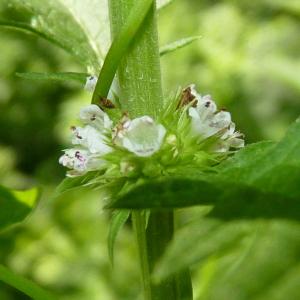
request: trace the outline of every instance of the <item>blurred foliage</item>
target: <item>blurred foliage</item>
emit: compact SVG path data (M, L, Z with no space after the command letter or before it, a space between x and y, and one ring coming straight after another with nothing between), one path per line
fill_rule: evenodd
M90 95L80 90L77 84L35 81L29 81L15 76L15 72L86 72L68 54L44 41L31 35L0 28L0 183L15 188L24 188L36 183L43 185L43 198L38 210L24 225L6 232L0 239L0 260L18 273L24 274L61 295L63 299L112 299L136 299L138 292L139 280L133 238L126 226L118 238L115 267L110 268L106 246L106 237L108 233L108 217L100 210L103 204L96 193L67 193L55 201L51 200L54 185L64 177L64 171L57 163L60 152L66 146L69 124L73 122L79 106L90 101ZM233 118L250 143L264 139L280 139L288 126L300 115L300 79L298 72L300 65L300 42L299 38L300 8L299 1L261 0L246 1L242 0L177 0L159 13L161 46L190 35L202 35L201 39L186 47L162 58L163 76L166 94L192 82L196 83L200 91L211 94L218 104L227 108L233 113ZM195 287L201 295L206 289L204 276L208 282L215 263L211 256L200 271L196 273ZM28 299L12 289L0 284L0 300ZM185 212L184 222L192 216ZM198 285L198 277L202 280ZM224 280L220 274L220 281Z

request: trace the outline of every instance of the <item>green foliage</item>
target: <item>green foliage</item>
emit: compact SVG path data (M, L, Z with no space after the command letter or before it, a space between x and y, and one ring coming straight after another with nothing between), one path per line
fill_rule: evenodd
M149 182L134 189L116 201L112 206L116 208L159 208L182 207L194 205L212 204L216 206L212 213L218 215L231 218L248 217L276 217L299 218L299 192L298 183L300 179L299 167L300 163L299 149L300 143L300 121L291 126L284 138L276 144L269 142L260 143L251 145L242 150L232 158L212 170L213 174L186 172L186 178L171 178L156 182Z
M53 300L58 298L56 297L55 297L48 292L43 289L33 282L27 279L12 272L7 268L1 265L0 266L0 280L23 292L25 294L31 297L32 299L37 300Z
M283 139L279 143L266 142L250 145L228 160L216 167L212 174L189 174L191 179L173 179L141 185L118 200L113 206L139 209L181 207L192 205L212 205L206 217L186 225L179 231L175 240L169 247L155 271L154 278L157 281L163 280L187 267L200 263L204 270L212 259L214 263L211 276L199 293L197 299L228 299L228 295L234 300L249 299L297 299L300 271L293 267L299 259L300 247L300 225L299 187L300 175L299 171L300 159L299 153L300 133L300 121L292 125ZM253 274L261 274L259 281L252 278ZM204 278L199 277L200 285Z
M189 45L200 38L201 38L200 36L196 36L194 37L189 37L181 39L166 45L161 47L160 50L160 56L164 56L165 55L176 51L177 50Z
M10 190L1 186L0 187L0 204L1 208L0 217L0 232L8 227L19 223L25 219L31 212L37 204L38 197L39 193L37 189L33 188L29 190L23 191L18 191ZM33 282L11 271L3 265L0 265L0 281L4 281L3 282L14 287L36 300L52 300L56 299L56 298Z
M103 25L107 23L107 16L105 12L101 7L102 1L91 0L88 5L80 1L74 1L70 0L66 1L56 0L47 1L47 3L36 0L25 0L27 1L13 0L9 1L1 0L0 4L3 10L7 8L13 13L21 15L20 19L16 18L14 21L8 20L4 20L5 16L2 16L2 24L14 28L36 33L64 49L72 55L92 73L99 69L109 42L108 27ZM100 27L101 33L99 34L99 29Z
M189 224L179 231L176 240L172 243L158 267L155 276L157 281L189 265L200 263L199 275L194 282L200 285L207 279L206 283L199 292L196 299L228 299L228 294L233 300L248 299L263 299L270 300L297 299L300 274L297 265L300 247L299 222L295 222L279 220L259 220L221 222L216 220L203 219Z
M80 83L82 87L85 85L87 76L89 76L88 74L82 73L69 72L53 73L39 73L35 72L21 73L15 73L18 77L30 80L39 80L60 81L75 81Z
M37 204L39 191L35 188L29 190L21 191L16 191L10 190L0 185L0 204L1 208L0 213L0 231L7 227L13 225L22 221L27 217Z
M115 211L112 213L112 217L110 223L110 227L108 237L108 251L111 262L113 265L114 259L114 248L117 236L120 230L128 219L130 215L130 211L124 210L120 210L122 211Z
M252 144L206 174L192 169L182 170L172 179L156 180L137 187L114 203L115 207L142 208L146 207L161 208L210 205L206 217L198 216L198 220L184 226L157 267L154 278L157 282L190 266L194 266L195 299L242 300L248 299L263 300L297 299L300 274L298 266L300 248L299 235L299 123L295 123L280 143L266 142ZM299 55L298 23L299 19L299 5L294 1L197 1L177 1L167 10L161 11L161 40L169 41L188 34L201 34L204 38L187 49L165 57L163 61L167 88L196 81L204 92L210 92L222 104L233 110L234 118L251 142L268 138L279 139L289 122L299 114L299 81L297 74ZM105 240L97 243L96 239L106 235L107 221L99 215L102 197L93 198L85 192L79 197L78 186L86 186L86 178L67 178L57 190L60 200L52 216L52 205L26 228L7 239L13 245L3 257L3 261L12 262L14 269L18 269L60 292L68 299L94 299L100 290L105 299L134 299L137 293L134 284L138 279L132 263L135 257L130 251L131 237L122 231L117 270L112 276L105 263ZM2 118L1 125L1 143L11 146L8 150L1 149L0 178L21 186L30 179L47 177L56 182L62 174L53 171L61 141L56 140L56 131L61 132L61 124L67 123L65 115L75 115L75 105L65 97L72 91L62 88L50 89L42 83L30 84L14 78L7 78L14 68L28 69L45 68L47 73L32 73L20 75L29 79L74 80L84 83L84 74L57 73L61 68L68 70L73 68L61 53L54 51L32 39L25 43L16 33L12 33L12 42L1 36L4 59L0 67L2 76L0 81ZM0 1L4 12L1 16L0 26L19 29L39 36L66 50L91 73L97 73L109 46L106 11L99 0L35 1ZM32 210L20 200L20 195L0 188L1 200L9 208L1 210L0 220L8 220L6 214L11 212L18 223ZM112 251L116 233L123 222L127 211L120 211L124 215L113 224L110 237ZM0 299L12 299L11 290L3 297L0 290ZM21 289L18 278L11 277L15 287ZM11 272L0 267L0 277ZM177 50L178 44L170 44L166 49ZM17 165L8 163L13 156L17 157ZM159 8L172 1L158 1ZM25 168L19 163L25 162L32 167ZM44 227L46 218L51 223ZM85 277L78 275L83 269ZM120 280L121 274L129 274ZM13 225L7 221L3 226ZM52 189L48 181L47 188Z

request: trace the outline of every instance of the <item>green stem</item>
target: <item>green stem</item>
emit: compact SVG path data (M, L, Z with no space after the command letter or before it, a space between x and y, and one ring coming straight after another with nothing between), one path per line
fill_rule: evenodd
M156 211L151 213L148 221L148 225L146 231L147 249L148 261L150 273L152 272L157 262L164 252L168 244L173 237L174 229L174 215L173 211ZM178 299L177 294L177 287L175 277L171 277L166 280L156 285L151 283L152 300L173 299L175 300Z
M132 43L127 54L122 59L118 69L118 74L121 90L122 108L129 113L131 117L147 114L156 118L163 104L163 97L161 83L161 77L158 38L156 22L156 11L155 2L154 0L145 19L141 26ZM128 20L132 15L131 13L135 11L135 6L141 6L149 3L149 0L110 0L111 29L113 36L118 37L123 31L123 26L127 24Z
M146 219L144 214L140 211L133 211L132 214L132 219L133 227L135 232L139 255L141 270L142 282L144 295L144 299L147 300L151 300L151 276L148 262L147 243L146 230L145 232L146 224Z
M131 118L143 115L158 116L163 106L163 96L162 92L158 38L157 29L155 0L147 11L149 0L109 0L109 4L111 23L111 30L113 37L117 37L117 41L120 41L119 36L127 37L122 33L126 32L127 25L136 19L134 15L137 11L136 7L145 7L146 16L129 47L127 52L123 49L121 62L118 67L118 74L121 91L120 100L122 109L128 112ZM151 274L158 260L164 252L169 241L173 238L174 222L174 215L173 211L157 211L150 214L147 227L145 217L142 212L133 212L132 217L133 225L136 235L140 259L143 288L145 300L163 300L170 299L174 300L187 299L186 297L181 297L180 285L174 277L167 280L156 285L151 281ZM112 76L110 75L106 85L105 92L107 92L108 82L112 80ZM121 43L114 44L116 49L120 47ZM101 88L101 79L100 77L98 83ZM100 96L104 96L99 88ZM108 57L106 65L111 57ZM132 37L128 35L128 40ZM111 69L115 68L114 64Z
M151 212L146 229L146 218L144 212L138 211L133 211L132 216L133 227L135 231L139 254L141 269L142 281L145 300L152 300L171 299L173 300L178 299L177 296L178 289L176 283L175 278L171 278L157 285L154 284L151 279L151 274L158 260L166 248L166 247L172 238L174 227L173 212Z
M122 30L117 33L107 54L96 85L92 100L92 104L93 103L97 104L99 98L106 98L109 92L110 88L118 67L122 58L126 52L132 41L137 32L145 18L151 6L152 6L153 0L145 0L139 2L134 8L127 19L123 27L122 25Z

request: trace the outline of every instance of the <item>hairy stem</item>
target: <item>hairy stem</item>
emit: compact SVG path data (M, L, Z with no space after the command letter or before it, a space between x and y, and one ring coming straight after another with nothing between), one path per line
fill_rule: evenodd
M161 79L158 38L157 30L155 1L153 1L151 7L147 12L146 16L129 47L127 52L124 48L124 55L118 68L118 75L121 91L120 100L122 109L128 112L131 118L143 115L149 115L155 118L158 116L163 106L163 97L161 83ZM169 241L173 238L174 224L174 215L173 211L159 211L151 212L146 229L146 217L144 213L139 211L133 211L132 216L133 225L136 235L139 253L144 297L145 300L163 300L170 299L175 300L192 298L181 297L180 283L175 276L157 284L154 284L151 279L151 274L158 260L164 252ZM128 20L134 20L133 12L137 11L136 7L148 7L149 0L109 0L109 4L111 23L111 31L113 37L119 37L128 26Z
M138 211L133 211L132 214L132 219L133 227L135 232L139 255L141 270L143 290L144 296L144 300L151 300L152 298L151 285L151 277L148 258L147 244L146 229L145 231L146 225L146 218L144 214L142 212Z
M126 111L133 117L146 114L156 118L163 104L163 97L162 93L159 54L158 38L156 22L156 10L154 1L143 23L135 37L128 52L124 57L119 65L118 72L119 81L121 89L122 109ZM111 31L113 36L118 36L127 20L134 6L140 4L140 2L150 2L147 0L110 0Z

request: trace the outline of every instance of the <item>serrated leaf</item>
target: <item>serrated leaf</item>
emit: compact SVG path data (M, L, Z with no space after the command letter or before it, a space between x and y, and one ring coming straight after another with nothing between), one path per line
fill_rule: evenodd
M197 40L201 38L201 36L192 36L194 37L189 37L181 39L166 45L161 47L160 50L160 55L161 57L165 55L169 54L189 45Z
M89 75L90 74L82 73L69 72L51 73L43 73L33 72L29 72L27 73L16 73L16 76L26 79L31 80L42 80L63 81L75 81L81 83L84 87L86 80L86 79Z
M0 185L0 231L8 227L9 226L13 225L22 221L27 217L37 204L39 192L35 187L29 190L21 191L10 190Z
M98 71L101 65L110 42L109 33L107 4L105 0L100 1L96 0L80 1L82 0L51 0L47 1L33 0L1 0L0 3L2 10L0 14L2 21L0 24L38 34L69 52L92 73ZM13 20L5 20L4 10L18 13L23 17Z
M15 273L10 270L4 266L0 264L0 280L9 285L24 293L25 294L35 300L53 300L58 298L56 297L55 297L32 281L27 279L26 278Z
M114 259L114 247L117 236L120 230L124 225L128 219L130 215L130 211L128 210L122 210L120 211L114 211L112 215L112 217L110 221L110 225L107 243L108 243L108 251L110 260L113 265Z

